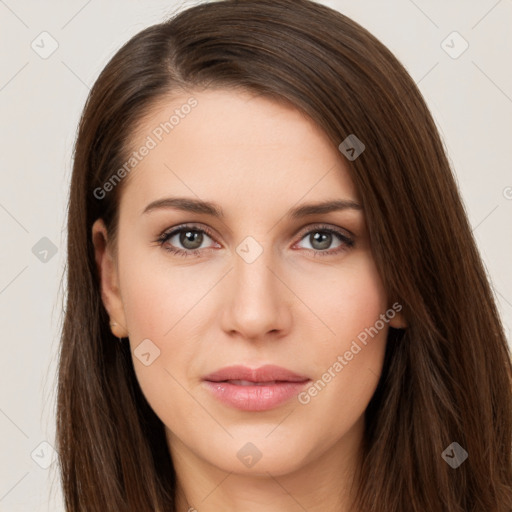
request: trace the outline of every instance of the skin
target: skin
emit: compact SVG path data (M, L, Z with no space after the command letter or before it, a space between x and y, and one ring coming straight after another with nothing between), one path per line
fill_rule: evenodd
M274 363L317 381L348 349L363 329L371 327L391 306L372 257L363 210L349 209L292 220L285 216L288 210L299 205L331 199L345 199L361 203L342 155L317 125L293 107L245 91L210 90L192 92L199 104L130 172L121 197L117 260L113 257L103 220L98 219L91 230L101 276L102 298L118 336L128 336L137 378L150 405L166 427L168 444L178 476L178 511L219 511L348 511L351 481L359 463L364 424L363 414L374 392L382 369L388 326L403 327L405 322L399 313L353 357L309 403L301 404L296 398L270 411L244 412L222 404L202 386L202 376L234 363L254 367ZM184 222L211 229L214 237L204 234L198 257L169 254L156 240L161 233ZM150 202L169 196L183 196L216 202L225 212L224 219L168 208L141 213ZM193 95L184 93L158 103L132 135L132 148L139 148L150 132ZM319 223L351 235L354 247L347 246L334 235L326 247L312 238ZM247 236L253 237L264 251L250 264L235 251ZM147 338L161 351L160 355L147 367L132 352ZM250 468L241 462L236 453L249 441L258 448L262 458ZM194 244L175 235L164 244L186 250Z

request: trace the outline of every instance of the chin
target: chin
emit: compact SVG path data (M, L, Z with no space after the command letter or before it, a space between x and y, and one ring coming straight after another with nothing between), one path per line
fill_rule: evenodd
M301 468L306 462L306 453L302 453L305 447L300 443L290 438L287 444L276 439L272 441L269 438L265 439L267 432L259 437L245 437L243 441L230 440L230 446L220 447L218 457L211 453L207 454L207 459L221 470L237 474L268 477L268 473L274 476L289 474ZM301 450L299 453L298 446Z

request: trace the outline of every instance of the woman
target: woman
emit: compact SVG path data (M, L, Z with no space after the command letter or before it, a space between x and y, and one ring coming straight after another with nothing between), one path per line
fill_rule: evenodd
M364 28L332 9L307 1L221 1L193 7L134 36L108 63L93 87L82 116L76 146L68 216L68 292L60 361L57 437L67 511L276 510L503 512L512 510L512 370L510 353L486 276L441 141L421 94L398 60Z

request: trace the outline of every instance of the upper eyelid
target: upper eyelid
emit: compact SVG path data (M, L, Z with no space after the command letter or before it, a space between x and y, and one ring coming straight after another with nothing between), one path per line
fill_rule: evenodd
M324 223L320 222L321 223L314 223L310 225L304 226L306 227L300 229L297 236L301 234L306 234L310 232L315 230L322 231L322 230L345 233L347 237L356 237L351 231L346 228L343 228L339 226L333 226L328 223Z
M213 239L214 235L211 229L199 226L192 224L183 224L185 225L180 225L163 231L159 238L168 238L178 233L187 229L194 231L201 231Z

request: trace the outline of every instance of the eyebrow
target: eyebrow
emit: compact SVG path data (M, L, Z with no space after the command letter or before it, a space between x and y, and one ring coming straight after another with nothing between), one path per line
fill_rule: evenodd
M169 197L154 201L148 204L142 213L142 215L161 209L175 209L192 213L205 214L222 219L224 218L224 213L220 206L212 202L192 198L180 197ZM362 206L354 200L346 199L339 199L335 200L329 200L321 202L304 204L289 210L286 215L291 219L296 219L317 214L324 214L336 211L351 210L362 210Z

